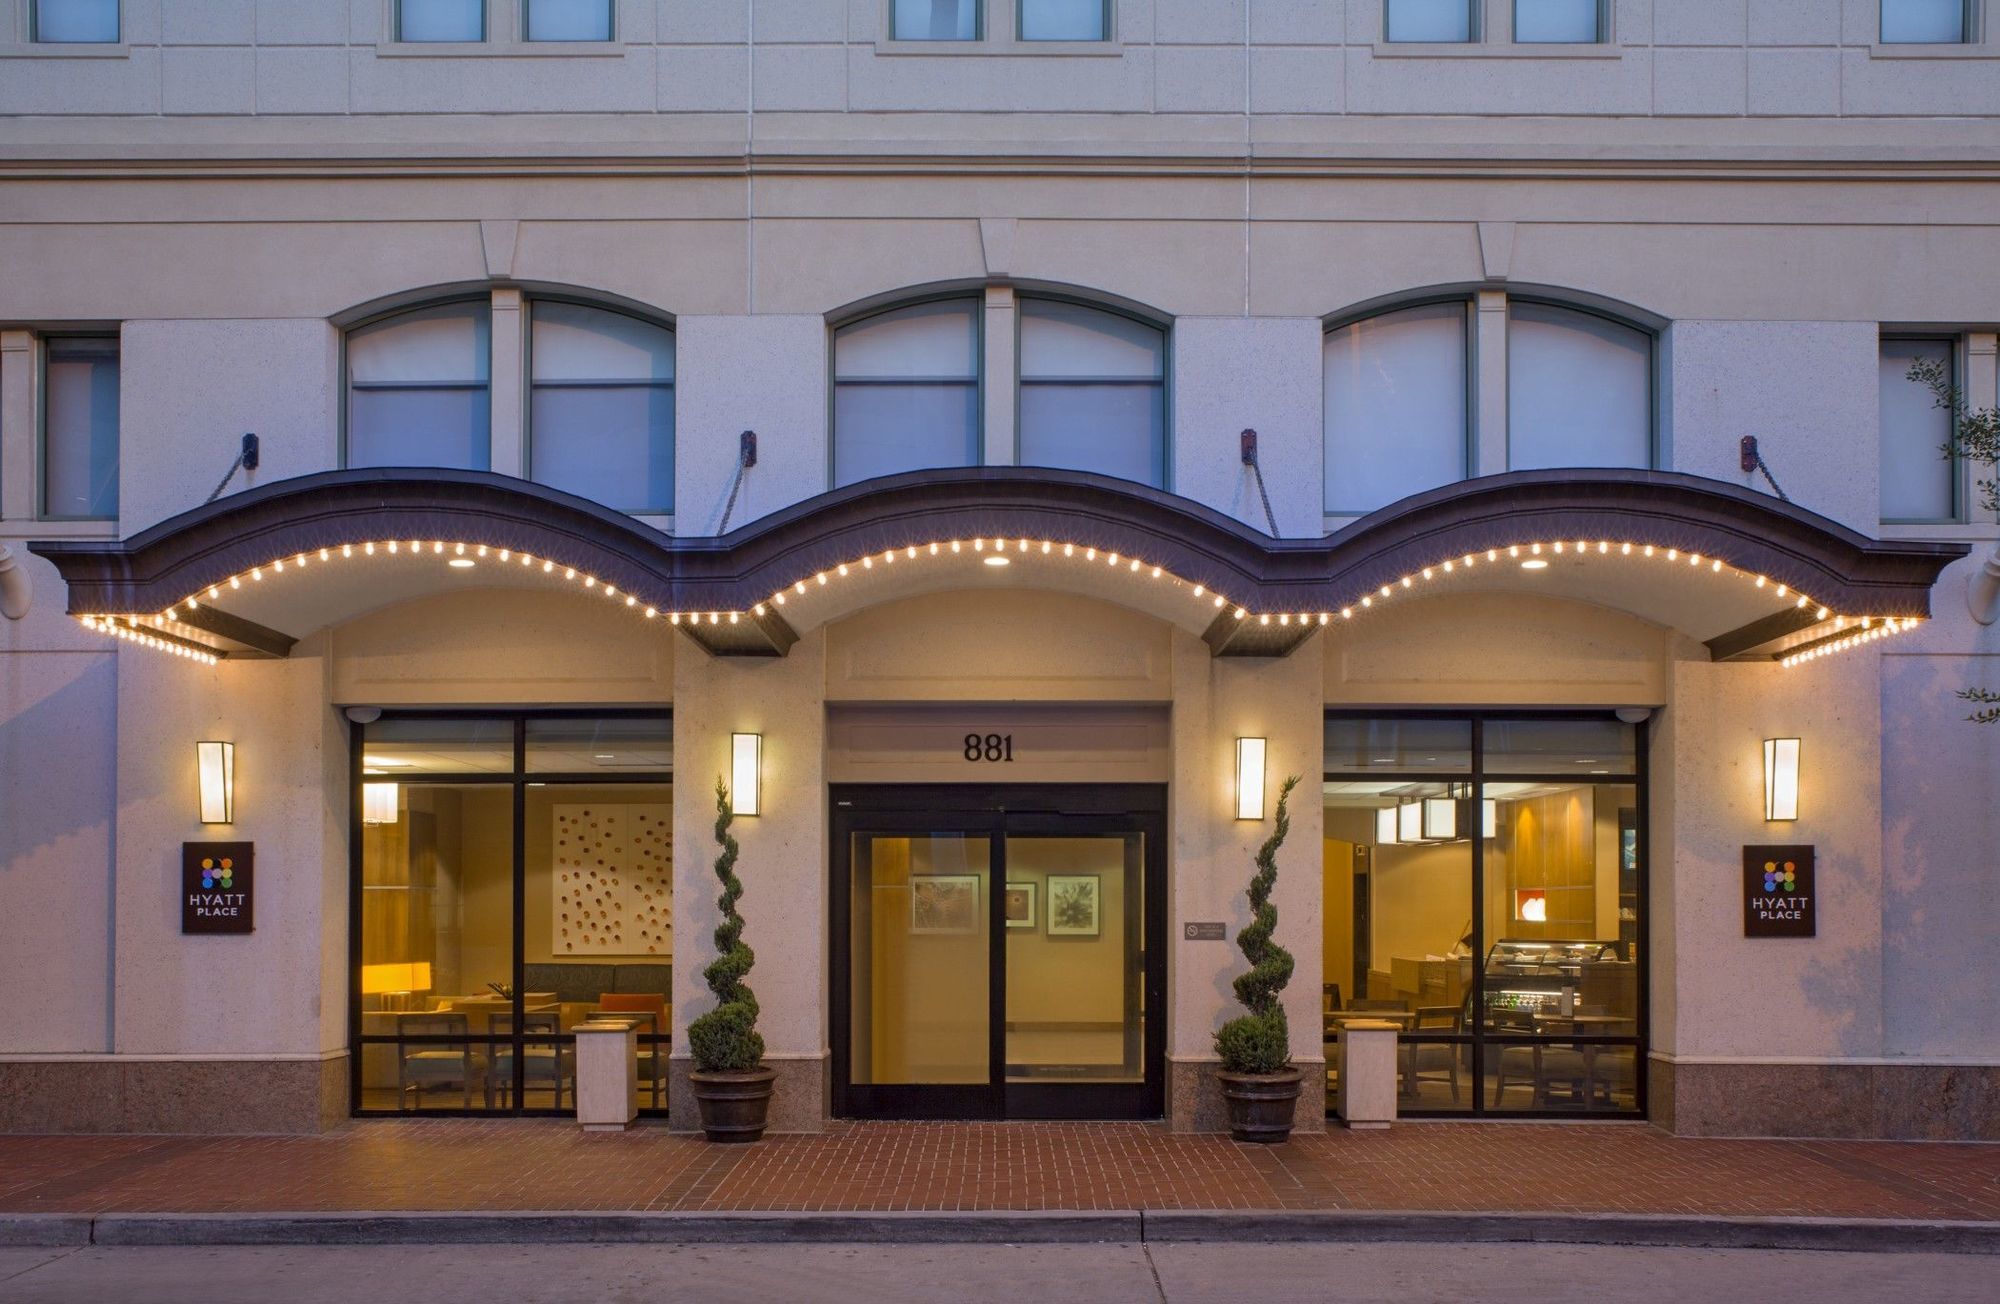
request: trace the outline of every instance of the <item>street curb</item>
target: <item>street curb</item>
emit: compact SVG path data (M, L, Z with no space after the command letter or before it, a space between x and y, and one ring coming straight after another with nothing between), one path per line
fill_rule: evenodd
M369 1212L150 1214L0 1214L0 1246L250 1246L456 1244L767 1244L800 1243L988 1244L1273 1242L1347 1244L1388 1243L1547 1243L1584 1245L2000 1255L2000 1222L1742 1217L1692 1215L1327 1211L1056 1211L644 1213L566 1212Z
M1917 1252L2000 1255L2000 1222L1687 1215L1330 1211L1226 1213L1151 1211L1144 1214L1144 1239L1149 1243L1224 1241L1364 1243L1383 1242L1483 1242L1870 1252Z
M1137 1211L984 1211L936 1213L915 1211L872 1213L574 1213L552 1212L464 1213L131 1214L101 1215L95 1220L90 1243L117 1246L648 1243L673 1244L784 1243L1083 1243L1138 1242L1142 1237L1142 1217Z
M88 1215L46 1214L0 1214L0 1247L33 1247L40 1248L81 1246L90 1244L93 1219Z

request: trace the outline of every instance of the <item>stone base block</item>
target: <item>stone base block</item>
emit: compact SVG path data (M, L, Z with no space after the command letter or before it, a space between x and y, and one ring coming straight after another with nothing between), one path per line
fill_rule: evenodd
M823 1056L811 1059L766 1060L766 1065L777 1073L767 1129L768 1133L819 1133L825 1131L830 1107L830 1058ZM693 1069L692 1060L678 1057L668 1060L669 1131L700 1132L698 1107L693 1097L689 1077Z
M0 1133L282 1134L319 1132L346 1122L349 1112L349 1059L343 1055L322 1060L45 1060L0 1062Z
M1168 1061L1168 1117L1171 1130L1185 1133L1228 1132L1227 1116L1219 1085L1213 1079L1219 1062L1212 1059ZM1293 1130L1300 1133L1318 1133L1326 1131L1326 1066L1323 1060L1293 1060L1302 1075L1302 1084Z
M2000 1066L1897 1064L1717 1064L1656 1059L1649 1061L1649 1113L1656 1124L1679 1135L1729 1137L1755 1136L2000 1141Z

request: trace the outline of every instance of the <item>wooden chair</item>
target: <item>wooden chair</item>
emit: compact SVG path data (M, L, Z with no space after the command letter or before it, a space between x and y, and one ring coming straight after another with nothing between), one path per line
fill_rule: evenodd
M662 1037L667 1021L666 997L659 993L601 993L598 1008L603 1013L645 1016L646 1024L641 1029L636 1053L639 1081L649 1084L653 1107L659 1107L664 1090L668 1049Z
M570 1105L574 1107L574 1054L571 1048L553 1043L560 1030L560 1013L548 1012L523 1015L523 1031L528 1038L546 1037L549 1044L526 1044L523 1049L523 1091L544 1086L554 1089L554 1108L563 1109L564 1085L570 1085ZM514 1082L514 1046L495 1045L491 1077L499 1092L502 1105L511 1105ZM512 1037L513 1016L493 1015L490 1028L496 1037Z
M471 1110L473 1083L479 1081L489 1107L492 1102L486 1057L475 1052L467 1039L452 1043L431 1043L400 1041L397 1046L399 1100L407 1102L414 1098L414 1108L422 1108L424 1091L456 1087L462 1091L463 1107ZM401 1021L399 1031L406 1037L440 1036L468 1038L468 1016L461 1012L444 1012L408 1017Z
M1412 1040L1403 1043L1404 1062L1403 1071L1405 1096L1416 1096L1422 1082L1439 1080L1438 1075L1443 1075L1448 1082L1453 1105L1460 1102L1460 1068L1464 1047L1459 1044L1427 1043ZM1465 1009L1462 1005L1418 1007L1412 1035L1420 1038L1425 1031L1459 1034L1464 1030Z

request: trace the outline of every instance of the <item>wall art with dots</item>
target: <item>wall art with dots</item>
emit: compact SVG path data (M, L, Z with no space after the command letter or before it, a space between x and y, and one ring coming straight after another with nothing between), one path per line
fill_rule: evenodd
M667 804L576 803L554 805L552 872L552 953L556 956L671 955L671 898L672 862L671 807Z

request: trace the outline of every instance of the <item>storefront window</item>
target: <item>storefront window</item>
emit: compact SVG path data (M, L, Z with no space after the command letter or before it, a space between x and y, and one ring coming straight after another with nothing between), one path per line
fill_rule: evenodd
M578 1022L609 1013L639 1024L638 1074L643 1108L663 1108L671 999L672 893L671 732L663 716L388 716L357 730L359 876L356 885L356 1112L570 1112L575 1106L573 1029Z
M1335 1038L1348 1018L1387 1019L1401 1025L1400 1108L1404 1113L1642 1113L1643 1005L1643 729L1606 715L1533 717L1494 713L1457 718L1329 716L1324 791L1324 1004L1330 1065ZM1412 757L1437 757L1430 774ZM1464 754L1447 745L1463 737Z

